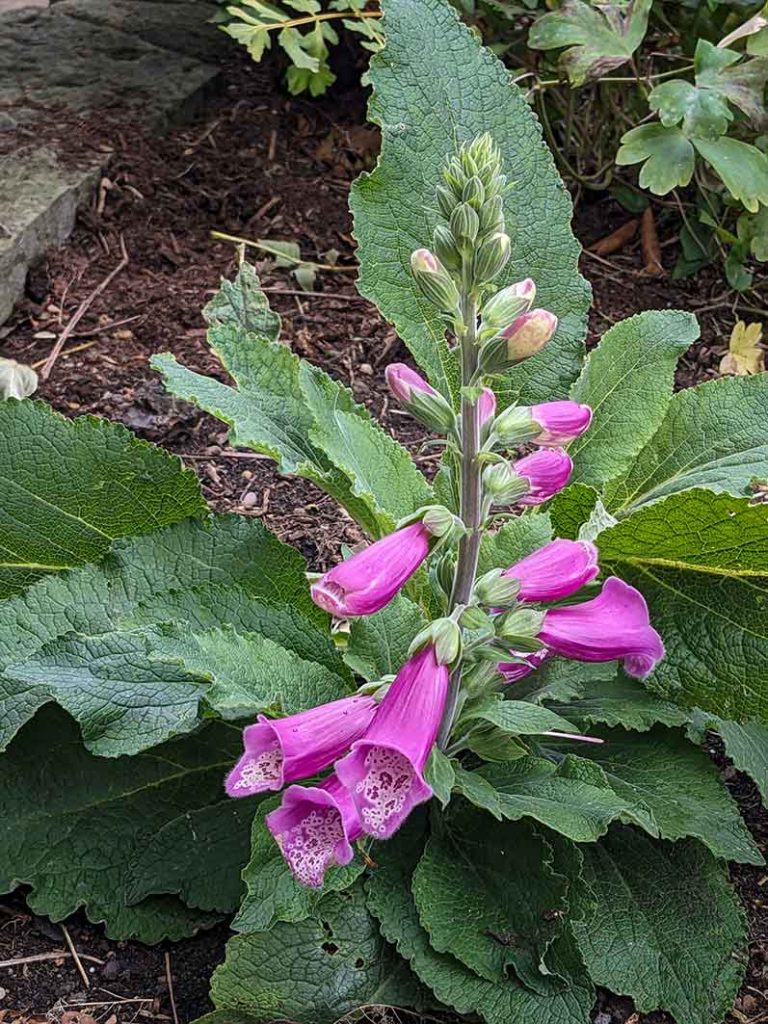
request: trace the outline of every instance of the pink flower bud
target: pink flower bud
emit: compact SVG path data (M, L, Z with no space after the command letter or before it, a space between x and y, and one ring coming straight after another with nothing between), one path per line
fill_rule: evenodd
M438 396L437 391L417 372L403 363L394 363L387 366L385 373L386 380L389 388L394 397L401 403L410 403L414 391L433 396Z
M591 542L557 539L530 554L504 571L503 575L520 581L518 600L530 602L551 602L558 601L573 594L596 577L599 571L596 548Z
M519 499L520 504L530 506L541 504L549 499L566 485L573 469L572 461L564 449L541 449L512 463L514 471L518 476L528 479L528 494Z
M561 445L571 441L586 431L590 425L592 418L592 411L589 406L571 401L555 401L536 405L530 408L530 414L536 425L542 430L534 439L536 444L548 447Z
M536 293L536 285L532 278L527 278L510 286L513 290L513 294L520 298L524 298L531 303L534 301Z
M423 522L418 521L388 535L333 568L311 587L311 595L314 602L332 614L341 617L367 615L377 612L387 604L420 566L429 553L431 534Z
M503 676L506 683L510 684L518 681L537 669L550 656L550 652L545 649L531 653L524 653L512 652L522 659L518 662L502 662L496 667Z
M381 703L374 719L364 736L353 744L350 753L335 764L336 774L352 795L364 831L378 838L388 838L399 828L414 807L432 797L432 789L424 778L424 771L440 725L448 689L449 673L446 666L438 664L433 646L426 646L403 665Z
M441 268L440 264L435 255L429 250L425 248L421 248L414 251L411 256L411 267L414 273L422 272L437 273Z
M554 333L558 323L557 318L553 313L542 309L534 309L519 316L501 332L501 336L506 340L508 358L518 360L534 354L540 350L550 339Z
M660 636L650 623L648 609L644 598L636 589L617 578L609 577L597 598L580 604L547 611L538 637L551 652L569 658L590 662L599 662L623 659L626 674L644 679L666 653Z
M478 402L479 417L481 426L484 426L494 418L496 413L496 397L492 389L485 387Z

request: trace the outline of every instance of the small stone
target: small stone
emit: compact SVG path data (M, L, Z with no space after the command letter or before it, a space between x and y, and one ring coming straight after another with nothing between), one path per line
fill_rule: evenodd
M213 444L205 448L205 454L207 455L216 456L221 454L221 446Z
M256 495L252 492L248 492L243 498L241 504L244 509L249 509L254 508L257 504L258 500Z
M368 363L362 363L359 367L359 371L363 374L367 376L373 376L374 372L372 366Z

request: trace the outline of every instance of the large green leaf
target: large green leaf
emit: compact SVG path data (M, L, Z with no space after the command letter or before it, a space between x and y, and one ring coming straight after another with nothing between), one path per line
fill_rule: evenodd
M602 769L613 791L630 806L643 807L649 812L662 838L675 840L689 836L698 839L718 857L754 864L764 863L760 852L742 820L737 806L722 783L714 766L705 753L688 741L680 731L658 726L646 734L599 728L592 731L605 741L603 745L590 748L589 761ZM553 744L547 744L565 754L572 752L573 744Z
M280 795L264 800L253 819L250 847L250 856L243 872L246 894L233 925L234 930L246 933L267 931L277 922L295 923L304 920L312 915L321 899L329 893L349 888L365 868L361 858L357 858L347 867L332 867L326 874L322 891L311 889L297 882L293 877L274 839L265 825L264 817L281 803Z
M535 1021L539 1024L583 1024L588 1019L594 998L593 988L585 972L578 952L567 934L557 939L550 949L549 967L570 981L566 987L547 995L542 995L526 988L513 978L497 983L481 978L452 956L437 952L430 944L428 934L421 924L411 892L411 878L421 852L422 840L414 828L407 826L397 836L376 850L378 868L368 877L367 888L369 909L378 919L383 936L408 960L414 972L434 993L439 1000L461 1014L479 1013L489 1024L507 1024L511 1021Z
M639 185L657 195L665 195L677 186L687 186L691 180L695 167L695 151L691 142L683 133L681 129L654 123L639 125L625 133L616 156L616 163L621 166L643 162L639 177Z
M0 761L0 805L4 808L0 825L0 888L7 893L21 883L31 886L28 901L33 911L59 921L83 906L90 921L106 923L108 936L119 938L135 937L147 942L181 937L217 919L204 911L191 912L176 898L155 895L129 907L126 892L135 858L141 857L147 844L182 813L193 814L221 800L222 778L241 748L239 730L216 722L192 736L169 743L137 756L104 760L87 753L80 743L76 724L58 708L46 708L18 735ZM213 893L223 884L213 876L227 869L236 880L241 866L221 863L217 844L199 848L198 874L208 873ZM217 900L199 900L213 906Z
M651 689L686 707L698 707L724 718L768 720L768 619L765 614L768 585L768 505L751 505L747 500L703 490L683 491L644 507L597 537L602 567L639 588L648 601L652 621L665 642L667 654L648 681Z
M688 733L696 742L705 743L707 729L716 731L722 739L726 753L736 768L750 776L757 786L764 803L768 806L768 726L755 722L740 723L726 720L696 710L691 717Z
M369 681L378 680L385 676L396 674L407 659L409 646L414 638L427 623L418 606L402 595L398 595L385 608L375 614L354 619L351 624L348 646L344 656L346 663L357 673Z
M566 0L561 7L538 18L530 30L528 42L532 48L548 50L569 47L562 55L561 62L572 84L578 86L595 79L628 62L644 37L653 0L632 0L622 8L609 8L598 10L581 0Z
M537 511L523 514L507 521L495 533L485 533L481 542L478 571L481 574L495 568L508 567L549 542L552 538L552 525L549 514Z
M573 481L599 485L619 475L651 436L661 422L672 394L674 371L678 359L698 337L698 328L695 318L690 314L677 311L651 311L636 315L610 328L597 348L590 353L581 375L571 388L571 398L592 406L594 417L589 430L571 444L569 451L574 461Z
M543 352L514 370L501 390L503 398L534 402L565 395L580 363L590 290L577 271L578 247L569 229L571 203L558 177L550 153L542 143L540 129L524 97L502 64L459 20L448 0L383 0L384 30L388 45L372 59L370 77L374 90L369 116L382 127L382 152L375 172L356 181L351 198L360 265L360 290L379 305L435 385L456 395L458 377L455 359L446 347L443 325L416 288L409 269L410 252L429 243L438 218L434 194L443 164L455 145L489 131L501 149L505 171L513 185L507 194L505 211L514 252L500 283L531 276L537 284L537 303L560 317L558 332Z
M355 403L350 391L316 368L302 362L288 347L277 342L279 319L269 312L252 268L245 263L223 297L205 310L210 321L208 339L211 347L233 379L235 387L187 369L168 354L155 356L151 364L163 373L167 389L218 417L230 426L232 443L272 456L281 471L305 477L328 491L374 537L390 530L396 521L430 501L431 490L405 450L378 426L363 407ZM241 308L235 308L230 296L245 295Z
M521 983L541 994L550 993L563 986L563 980L547 972L548 949L562 929L559 911L564 911L568 880L554 871L552 850L528 822L492 821L486 815L464 805L430 836L413 878L412 892L421 923L429 933L431 945L440 953L450 953L483 979L503 983L511 966Z
M184 470L178 459L134 437L123 426L86 416L71 422L40 402L7 400L0 404L0 598L16 593L40 577L102 558L116 537L149 532L191 516L201 516L207 510L194 474Z
M768 458L768 373L751 376L734 376L704 383L694 388L684 389L673 396L661 424L622 475L611 481L606 490L605 502L613 512L620 515L672 493L697 487L739 495L746 495L751 479L765 475Z
M218 1010L237 1016L241 1014L256 1024L269 1024L278 1019L289 1019L300 1024L332 1024L348 1012L370 1005L419 1006L421 1001L420 987L407 967L381 939L375 923L366 908L362 890L358 887L346 893L332 895L321 903L314 916L296 923L279 923L269 931L235 937L228 943L226 960L213 975L211 997Z
M580 694L562 699L556 694L547 699L557 701L557 711L585 727L595 723L603 723L609 726L619 726L638 731L646 731L657 723L672 726L682 726L688 723L690 714L676 704L665 700L650 692L638 681L617 672L613 677L584 681Z
M572 925L592 979L614 992L631 996L641 1014L662 1008L672 1014L677 1024L710 1024L723 1019L738 991L746 960L744 914L728 881L727 869L695 842L668 843L651 840L628 828L614 828L599 844L583 847L587 915Z
M301 555L281 543L256 521L225 517L205 523L189 521L148 536L117 542L109 556L99 565L47 578L0 605L0 737L4 745L41 705L54 699L78 718L89 750L106 756L133 753L195 726L200 699L208 693L212 705L228 716L270 708L295 711L318 700L341 696L348 688L348 674L323 625L328 619L311 604ZM256 660L267 653L276 660L271 667ZM217 624L229 622L236 628L224 631Z
M768 205L768 157L755 146L726 136L714 140L695 138L692 141L699 153L710 165L719 176L732 196L739 201L752 213L756 213L761 205Z

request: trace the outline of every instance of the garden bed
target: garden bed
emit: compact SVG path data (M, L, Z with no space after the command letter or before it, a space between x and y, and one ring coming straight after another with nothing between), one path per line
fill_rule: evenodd
M346 198L351 181L375 160L377 134L364 124L365 96L359 89L341 90L319 101L287 100L274 64L255 66L233 54L225 92L211 102L194 123L159 140L146 138L131 125L81 128L89 145L115 148L108 176L65 249L55 252L29 277L28 298L0 333L2 354L31 364L45 359L62 327L121 260L121 237L130 261L91 305L37 394L66 415L90 413L121 421L138 434L182 456L197 471L212 507L260 518L282 538L300 548L313 568L324 568L337 556L339 543L360 540L357 527L331 500L307 482L280 477L266 458L229 449L220 423L167 395L148 362L152 353L168 350L197 371L220 373L206 345L201 308L237 261L233 245L210 238L210 231L298 242L305 258L322 261L330 249L340 253L337 271L320 271L312 292L303 292L289 272L264 260L261 279L284 323L284 336L298 353L344 381L414 453L424 438L412 421L390 407L383 383L383 365L406 355L392 329L354 288L354 247ZM209 974L223 956L226 925L166 949L109 941L80 915L66 925L78 953L102 961L82 960L91 983L88 991L71 957L30 962L0 969L0 1024L79 1009L102 1022L170 1020L191 1021L209 1008L207 993ZM608 260L586 253L581 266L596 293L589 338L593 341L611 324L642 309L676 307L700 313L702 338L680 365L680 384L689 385L715 375L735 318L732 298L716 271L681 283L643 275L639 240ZM763 903L768 884L765 868L738 867L735 877L752 923L751 967L734 1015L739 1024L768 1019L768 927ZM16 896L0 905L0 961L30 958L68 947L57 926L31 918ZM575 229L587 247L629 216L609 200L599 197L579 209ZM734 773L729 782L764 853L768 848L768 822L750 783ZM599 1024L625 1021L632 1011L627 1001L605 998L600 1008ZM665 260L670 263L675 244L662 207L657 222ZM664 1017L655 1013L635 1020L656 1022ZM433 455L418 455L427 471Z

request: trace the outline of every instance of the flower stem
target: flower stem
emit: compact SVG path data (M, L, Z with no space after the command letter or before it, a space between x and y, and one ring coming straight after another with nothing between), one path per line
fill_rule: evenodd
M459 543L458 556L450 602L451 610L470 601L476 577L482 526L482 501L481 468L477 458L480 444L479 404L462 393L461 404L461 424L462 446L460 465L461 482L460 495L460 516L467 531ZM463 327L460 342L462 369L462 384L467 387L474 382L478 361L477 336L477 302L469 287L465 286L462 295L462 315ZM461 663L452 672L443 718L438 735L438 743L441 749L446 749L457 708L461 681Z

